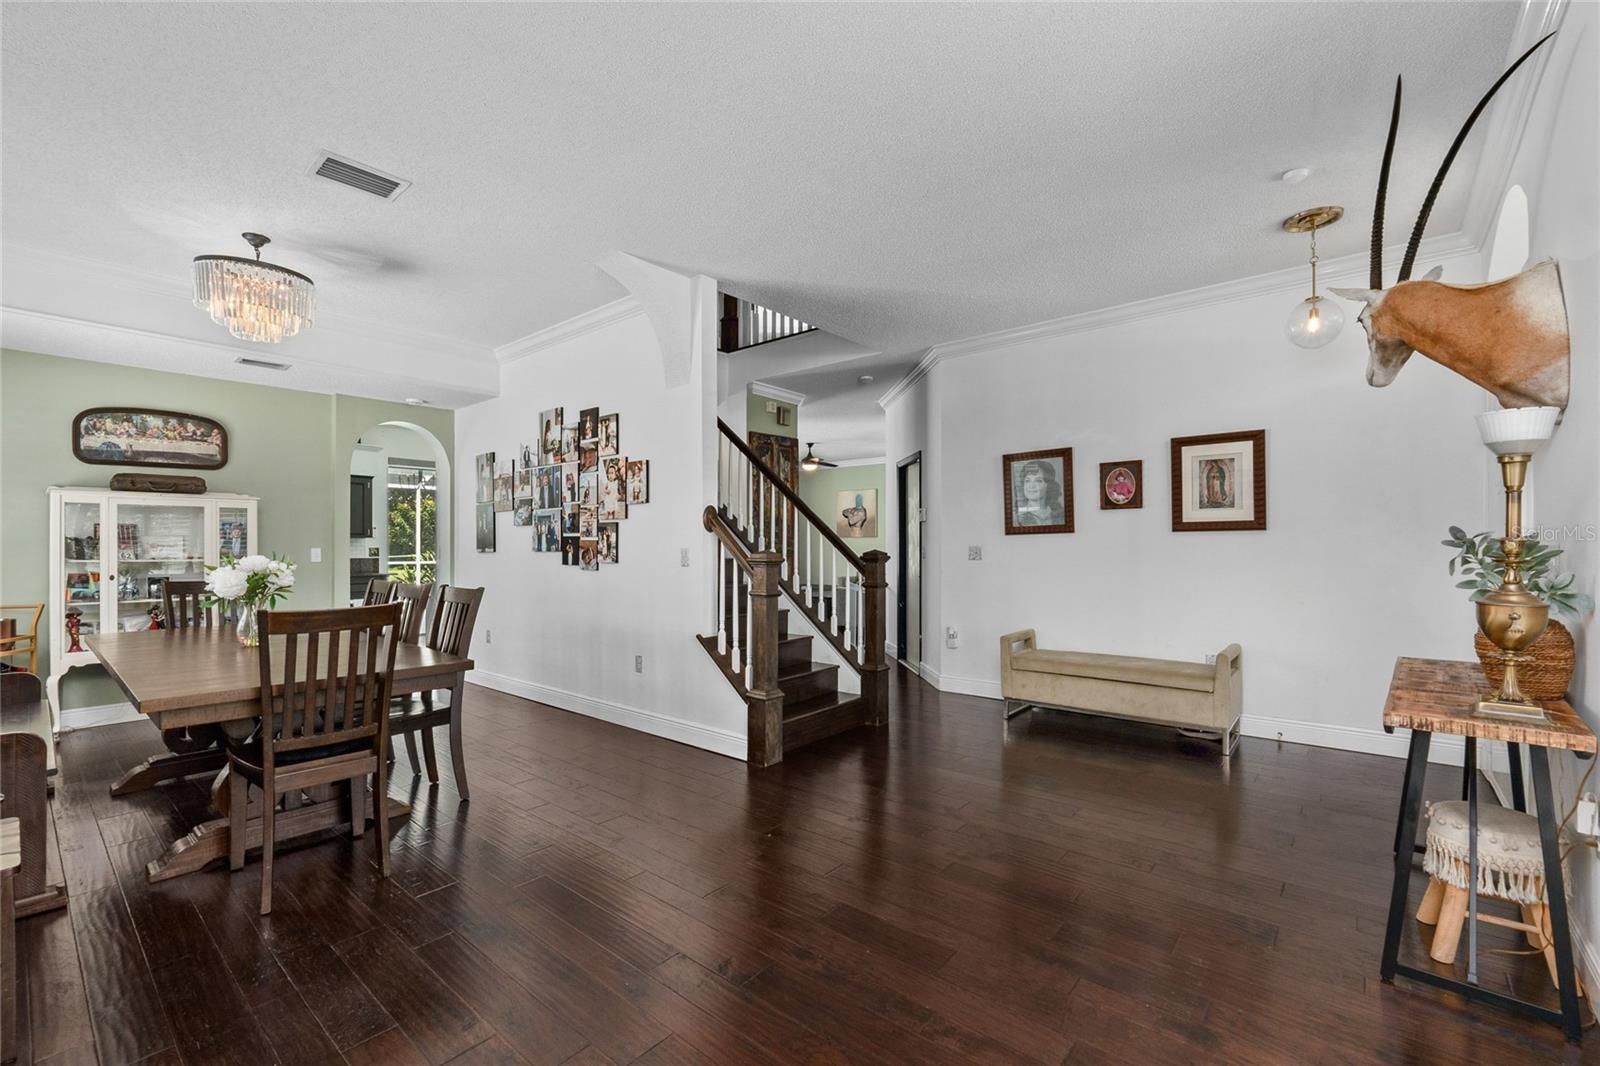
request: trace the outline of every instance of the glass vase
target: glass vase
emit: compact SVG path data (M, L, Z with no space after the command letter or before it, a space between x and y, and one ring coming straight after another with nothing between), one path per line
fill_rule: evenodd
M236 631L237 638L241 645L251 648L259 646L259 637L257 615L256 609L252 606L242 604L239 609L239 617L237 622Z

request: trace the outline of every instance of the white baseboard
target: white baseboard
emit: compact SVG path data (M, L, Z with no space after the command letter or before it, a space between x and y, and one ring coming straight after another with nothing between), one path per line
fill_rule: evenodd
M60 712L59 729L64 732L74 730L141 720L145 717L128 702L64 709Z
M482 670L468 672L467 681L499 691L605 721L744 761L747 756L746 737L742 734L675 717L594 698L545 685Z

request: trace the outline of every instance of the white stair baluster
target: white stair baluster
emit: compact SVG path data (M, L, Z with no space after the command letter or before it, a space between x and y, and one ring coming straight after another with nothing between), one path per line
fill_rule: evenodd
M853 627L853 616L854 600L851 583L851 572L847 567L845 575L845 584L844 588L845 598L843 643L847 653L852 649Z
M718 655L726 655L728 648L726 626L723 580L723 548L720 537L717 541L716 560L716 568L714 572L714 618Z
M745 602L746 625L750 630L746 640L744 683L748 692L753 680L753 667L750 646L755 640L753 616L753 587L747 590L746 595L752 597Z
M742 670L740 648L741 642L740 611L740 569L736 561L732 568L731 613L731 651L729 666L733 672L738 673Z

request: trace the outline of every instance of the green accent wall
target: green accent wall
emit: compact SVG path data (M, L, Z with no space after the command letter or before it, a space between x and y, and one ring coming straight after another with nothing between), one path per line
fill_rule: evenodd
M823 468L811 472L801 471L799 485L801 499L836 530L839 512L838 493L872 490L877 494L877 537L845 538L858 555L870 550L886 550L887 530L885 526L885 463L864 464L866 465Z
M364 399L263 386L8 350L0 351L0 599L7 603L50 602L47 487L105 487L113 474L142 468L84 464L72 457L68 438L73 417L87 407L114 405L178 410L217 419L229 433L229 462L220 470L200 472L209 490L259 496L257 548L289 557L299 564L296 586L287 608L325 608L345 601L335 590L348 590L348 491L351 455L357 437L372 426L389 420L419 426L436 436L450 458L454 433L454 412ZM126 697L97 669L73 670L62 683L63 708L119 703ZM49 611L41 621L41 671L48 671ZM312 546L322 549L321 563L309 562Z
M751 392L747 392L747 432L759 432L798 440L798 409L795 405L776 400ZM789 424L781 427L777 421L777 415L766 410L767 403L774 403L779 408L787 411Z

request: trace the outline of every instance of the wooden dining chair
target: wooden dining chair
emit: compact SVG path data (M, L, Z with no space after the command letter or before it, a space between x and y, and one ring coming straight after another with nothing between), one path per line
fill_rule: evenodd
M419 643L422 624L426 616L426 609L433 590L432 583L412 583L393 581L390 589L391 601L401 603L402 611L399 627L400 639L402 643L415 645ZM414 773L421 773L422 763L418 755L415 733L407 731L402 734L406 749ZM416 698L415 693L394 697L395 711L402 709L399 705L412 703ZM395 761L395 753L392 746L388 756L391 764Z
M365 832L366 778L372 777L377 850L382 877L389 876L386 748L389 736L389 708L401 606L391 603L357 608L259 612L261 719L254 738L229 745L230 869L244 868L248 819L248 784L261 789L262 873L260 914L271 913L275 810L280 794L344 781L349 795L352 838ZM284 637L281 662L274 664L273 637Z
M415 771L417 767L410 740L411 734L420 734L429 781L436 784L439 780L433 737L434 728L442 724L449 725L452 763L457 791L463 801L469 799L462 742L461 702L465 684L458 683L452 693L450 705L437 709L434 704L435 691L420 692L420 708L409 703L396 707L391 717L390 732L406 736ZM439 590L427 638L427 647L447 654L469 656L471 639L484 589L443 586Z
M31 617L26 632L20 632L20 619L8 620L10 632L0 631L0 660L23 654L28 656L27 673L37 675L38 645L38 625L45 607L43 603L0 605L0 614L15 612Z
M372 605L388 603L392 596L392 589L395 582L387 578L376 577L369 580L363 601L363 605Z
M184 629L195 627L210 626L214 624L214 612L203 604L202 599L206 591L206 583L204 579L165 578L162 583L162 613L165 625L170 629Z

